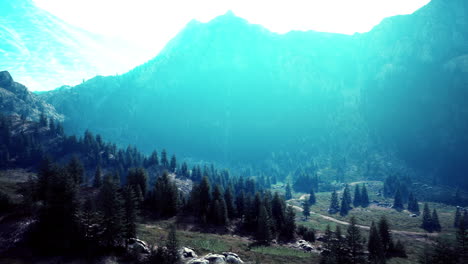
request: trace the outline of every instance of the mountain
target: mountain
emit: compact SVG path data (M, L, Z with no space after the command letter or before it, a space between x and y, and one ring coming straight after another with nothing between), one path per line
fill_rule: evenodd
M9 71L22 83L35 90L50 90L66 84L75 85L98 74L112 74L129 70L132 65L136 65L147 60L138 55L128 54L127 49L138 50L139 48L120 39L94 34L72 26L49 13L39 8L30 0L1 0L0 5L0 69Z
M325 163L344 158L361 167L374 156L384 156L384 164L390 164L395 159L425 177L448 175L445 181L453 183L468 172L467 148L468 144L468 110L464 101L467 97L466 61L468 52L468 4L464 1L434 0L413 14L388 18L370 32L353 36L309 31L275 34L258 25L253 25L229 12L207 23L192 22L170 42L162 52L152 60L121 76L97 77L69 89L61 89L40 95L67 117L64 124L66 130L76 134L89 129L121 144L135 144L145 151L169 146L183 156L227 162L257 163L279 153L295 153L306 152Z
M31 120L39 120L42 113L57 121L63 121L63 115L57 113L54 107L45 102L36 95L32 93L23 85L14 81L8 71L0 71L0 113L6 115L12 115L21 116Z

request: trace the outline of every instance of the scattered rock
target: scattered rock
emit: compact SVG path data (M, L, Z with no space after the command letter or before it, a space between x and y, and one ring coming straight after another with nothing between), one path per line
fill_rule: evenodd
M197 259L192 259L187 262L187 264L207 264L211 263L207 260L205 259L195 258Z
M193 258L197 258L198 257L194 250L188 247L184 247L180 250L180 254L183 259Z
M136 238L133 238L129 239L128 249L136 253L143 254L149 254L150 252L149 248L146 242Z
M245 262L236 254L231 252L223 252L223 256L224 255L226 259L226 263L235 264L240 264Z
M226 262L226 257L223 255L208 253L204 258L204 259L209 261L210 264L225 264Z
M408 216L413 217L417 217L417 215L415 214L411 214Z

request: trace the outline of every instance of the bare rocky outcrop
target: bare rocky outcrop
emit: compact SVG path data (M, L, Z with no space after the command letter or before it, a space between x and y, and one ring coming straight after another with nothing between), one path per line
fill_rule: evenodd
M187 247L182 247L179 252L182 260L185 264L241 264L245 262L235 253L231 252L224 252L221 254L208 253L208 254L202 257L198 257L198 256L193 249Z
M8 71L0 71L0 113L7 115L15 115L22 116L30 120L38 120L42 112L48 117L60 122L64 120L63 115L59 114L52 105L47 103L34 94L29 91L26 86L23 85L14 81L12 77Z

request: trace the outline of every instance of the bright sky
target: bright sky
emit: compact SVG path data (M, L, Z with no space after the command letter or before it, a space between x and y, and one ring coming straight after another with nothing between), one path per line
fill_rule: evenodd
M32 0L40 7L63 19L69 23L97 33L117 36L131 41L157 52L192 19L206 22L215 17L231 10L238 16L245 18L251 23L260 24L273 31L283 33L293 30L312 30L350 34L368 31L385 17L411 13L429 2L430 0L291 0L284 1L270 0L127 0Z

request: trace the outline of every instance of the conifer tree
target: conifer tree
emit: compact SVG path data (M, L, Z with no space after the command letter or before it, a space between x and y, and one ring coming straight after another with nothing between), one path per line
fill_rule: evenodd
M382 216L378 223L378 227L379 235L384 253L387 254L392 247L392 237L390 231L390 227L388 222L385 216Z
M309 203L310 205L314 205L316 202L316 198L315 193L313 187L310 191L309 196Z
M161 165L162 165L164 169L169 169L169 162L167 157L167 153L165 149L163 149L161 153Z
M177 166L176 156L174 155L172 155L170 162L170 171L174 173L175 173Z
M199 206L200 210L200 215L202 222L206 221L206 219L208 216L209 210L209 206L211 203L211 198L210 183L207 176L204 176L200 184L199 189L200 195L199 193L200 202Z
M433 209L432 218L432 230L438 232L442 231L441 230L441 227L438 216L436 209Z
M422 223L421 228L425 229L426 231L431 232L433 231L433 225L431 213L429 207L427 203L425 203L424 206L422 219Z
M288 200L292 199L292 193L291 188L289 183L287 183L285 191L286 191L285 195L285 199Z
M398 239L396 243L395 243L393 256L402 258L406 258L407 257L406 250L402 242Z
M177 213L178 207L178 197L179 197L177 188L174 183L170 180L168 172L164 171L163 175L160 176L156 181L153 193L153 200L154 198L153 204L156 208L157 212L162 216L167 217L173 216ZM206 205L209 206L209 203Z
M461 263L468 263L468 231L466 226L465 219L462 217L459 222L458 227L456 233L456 248L459 255L460 264Z
M256 242L260 244L268 245L270 242L272 238L270 225L269 220L267 216L267 212L265 206L261 203L258 218L257 228L256 235Z
M295 219L295 214L294 210L291 206L287 206L285 214L285 221L281 231L280 232L281 238L286 241L288 241L294 238L294 233L296 228Z
M103 181L103 184L100 191L100 195L99 199L101 203L100 208L101 213L103 218L102 219L103 226L102 237L103 241L107 247L111 247L115 246L118 241L123 237L123 210L122 201L119 193L118 192L118 186L117 184L111 175L106 175Z
M404 208L403 202L401 194L400 189L397 189L397 191L395 193L394 199L393 208L397 210L403 210Z
M231 185L230 187L229 185L224 194L224 200L225 200L228 217L230 219L234 219L234 218L236 215L236 209L234 205L234 199L232 189Z
M355 217L351 217L349 226L348 227L345 242L346 240L346 251L348 252L349 258L349 263L357 264L360 263L365 263L363 248L363 239L359 229L357 225Z
M339 211L340 209L339 203L338 200L338 196L336 192L336 190L335 189L332 193L331 198L329 210L330 213L333 214Z
M306 199L303 203L303 214L306 220L307 220L307 219L310 215L310 204L308 200Z
M343 200L345 200L345 204L346 206L348 211L352 209L351 204L352 204L352 200L350 191L349 186L350 185L346 184L343 193Z
M141 194L144 198L147 192L148 178L147 171L143 168L132 168L128 171L127 180L127 184L131 186L136 194L138 188L140 189L141 193Z
M67 168L68 172L76 184L80 184L83 182L84 168L82 164L76 156L73 156L69 163L68 162Z
M123 191L124 204L123 225L123 235L127 242L131 238L136 238L136 228L137 212L138 200L135 194L133 187L127 185Z
M361 206L364 207L368 207L370 202L369 203L369 198L366 186L364 183L361 190Z
M102 173L100 165L99 164L96 168L95 174L93 182L93 187L96 188L100 188L102 185Z
M285 206L283 198L282 200L281 198L277 192L275 192L275 193L272 200L272 213L273 223L277 231L281 230L285 222Z
M236 206L237 216L242 219L245 214L245 194L243 190L242 190L236 198Z
M413 213L418 214L420 213L419 205L417 200L414 196L412 192L409 194L408 201L408 210Z
M347 196L343 195L341 202L340 213L341 216L344 216L348 214L349 210L349 201L347 200Z
M176 264L180 263L179 247L179 243L177 237L175 224L173 224L170 229L167 240L166 247L167 251L167 255L166 257L167 263L172 263Z
M155 165L158 166L159 164L159 158L156 150L154 151L153 151L149 158L148 165L149 166Z
M384 251L381 238L380 237L379 232L374 222L372 222L370 229L368 243L368 249L369 253L368 257L370 262L373 263L385 263L385 258Z
M357 207L361 205L361 193L360 189L359 184L356 184L354 194L354 198L353 203L354 207Z

